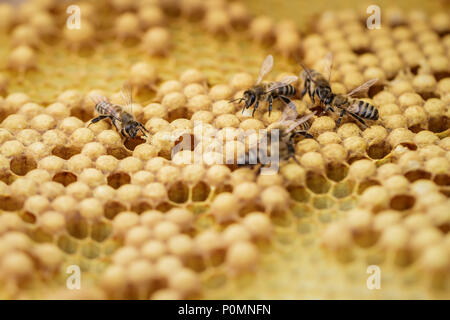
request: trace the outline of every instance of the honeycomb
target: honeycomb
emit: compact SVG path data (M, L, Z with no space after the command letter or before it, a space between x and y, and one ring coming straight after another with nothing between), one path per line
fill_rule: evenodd
M357 1L316 2L284 1L112 0L65 2L53 0L30 0L22 3L0 3L0 298L5 299L450 299L450 108L450 18L448 1L377 1L382 15L381 29L366 29L367 5ZM253 85L264 57L269 53L275 56L275 67L266 80L279 79L284 74L299 74L298 56L308 66L319 70L327 51L334 55L331 83L334 93L345 93L373 77L380 79L364 99L377 106L381 118L364 129L347 117L338 128L335 114L325 114L307 98L293 100L300 115L316 112L310 130L315 139L301 139L295 144L296 159L283 162L277 175L259 175L255 167L215 164L216 154L203 150L203 146L193 145L171 157L172 149L197 134L193 122L205 125L200 137L209 140L208 131L217 130L227 149L240 147L234 138L241 130L266 128L280 118L283 106L276 104L270 118L266 106L260 107L253 118L229 101ZM102 93L114 101L120 101L119 91L125 80L132 84L134 97L132 113L150 130L149 138L123 139L106 120L87 126L95 114L91 96ZM70 4L77 5L81 13L81 29L69 29L66 25ZM381 270L380 289L369 290L367 283L371 265ZM81 270L80 288L73 289L67 284L74 265ZM203 155L204 163L185 163L196 151Z

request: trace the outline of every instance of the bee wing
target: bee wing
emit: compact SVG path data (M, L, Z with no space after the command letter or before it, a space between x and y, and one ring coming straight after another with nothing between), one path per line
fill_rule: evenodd
M133 105L132 96L132 90L131 85L127 82L125 82L120 92L124 105L127 108L125 109L131 110L131 114L133 114L132 109L132 103Z
M102 95L98 94L92 94L91 96L90 94L90 99L96 104L100 103L101 102L108 102L109 100L108 98Z
M328 52L322 60L323 70L324 74L328 80L329 82L330 80L332 67L333 61L333 56L331 52Z
M347 94L348 98L349 97L359 92L368 90L371 86L377 82L379 80L376 78L374 79L369 80L360 86L354 89L348 93Z
M298 114L295 104L289 99L285 97L281 97L280 101L281 100L286 105L284 109L281 117L279 121L280 123L282 122L295 120L297 118Z
M268 55L265 59L262 64L258 78L256 82L256 84L259 84L267 73L271 71L274 62L273 57L272 55Z
M312 117L315 115L316 111L315 111L310 114L304 116L295 121L286 129L285 134L289 133L290 132L296 128L298 126L303 123L307 121Z
M280 81L276 82L272 82L268 87L267 93L268 92L270 92L276 89L290 84L298 80L298 77L294 75L289 75L291 76L286 76L281 79Z

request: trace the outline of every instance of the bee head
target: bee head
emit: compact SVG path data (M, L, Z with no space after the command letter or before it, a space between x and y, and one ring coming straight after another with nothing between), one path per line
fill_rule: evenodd
M131 121L124 128L127 134L130 138L134 138L136 137L139 130L139 127L137 122L135 121Z
M254 92L251 90L246 90L243 95L243 98L245 102L245 107L248 108L254 104L256 100L256 96Z
M331 92L330 88L326 86L321 86L317 87L317 94L320 100L323 101L327 99L330 96Z

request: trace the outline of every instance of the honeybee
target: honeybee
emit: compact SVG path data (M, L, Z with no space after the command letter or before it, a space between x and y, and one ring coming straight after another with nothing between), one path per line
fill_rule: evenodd
M309 114L297 119L298 115L295 108L293 105L287 105L283 112L281 119L273 124L269 125L268 130L269 132L274 129L279 129L279 140L278 144L279 152L279 159L282 161L287 161L291 158L298 162L295 156L295 138L300 135L306 138L313 138L313 136L307 132L311 126L309 120L316 112Z
M281 79L281 81L275 82L260 83L267 73L270 72L273 66L273 59L272 55L268 55L263 62L260 71L256 84L251 88L246 90L241 98L239 98L229 101L231 103L236 101L240 102L245 100L245 105L242 111L254 105L252 116L254 116L255 110L259 107L259 103L268 101L269 117L271 112L274 99L281 98L285 101L290 101L288 97L295 96L297 91L295 87L290 84L298 80L298 76L287 76Z
M325 72L328 76L328 80L320 73L314 70L310 70L302 64L303 70L300 75L304 82L304 88L301 93L302 98L307 92L313 102L316 94L321 104L325 105L325 112L331 111L335 112L334 107L341 110L337 123L338 127L345 113L347 113L365 126L367 125L364 119L371 120L378 120L379 116L379 113L376 107L371 104L360 99L352 98L352 96L359 92L368 90L372 85L376 83L378 79L371 79L366 82L345 95L341 94L334 94L331 89L329 82L331 72L332 60L332 56L329 52L325 58Z
M135 138L140 130L145 137L147 136L145 132L150 132L141 123L135 120L134 116L126 111L119 105L111 103L105 96L98 95L91 98L95 104L95 109L99 114L99 116L91 120L88 126L102 120L109 118L116 129L124 138ZM125 106L129 106L132 111L132 96L131 87L124 87L121 91L122 98L125 103Z

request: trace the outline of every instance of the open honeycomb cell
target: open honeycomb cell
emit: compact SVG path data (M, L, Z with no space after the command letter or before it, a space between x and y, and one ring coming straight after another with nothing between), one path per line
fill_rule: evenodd
M323 2L259 0L171 1L55 1L30 0L17 4L13 1L0 3L0 298L9 299L318 299L450 299L450 5L443 1L377 1L382 17L381 29L367 29L367 5L354 0ZM272 53L276 64L266 80L278 80L287 74L299 74L301 69L296 60L301 59L308 67L321 70L321 60L330 51L334 58L330 82L334 93L345 93L373 77L380 79L363 98L379 108L380 119L364 128L345 116L341 125L336 127L338 115L325 112L308 97L295 96L294 103L300 115L314 112L310 132L313 137L295 141L295 158L281 163L276 174L262 175L259 167L217 162L219 154L207 149L221 140L223 148L245 153L250 145L237 139L241 130L267 128L281 117L283 105L276 101L271 116L263 103L253 117L236 104L228 103L254 84L264 57ZM123 139L108 120L88 125L95 114L93 96L105 95L114 103L123 104L120 91L125 81L131 85L134 99L128 109L149 131L148 136ZM71 4L79 6L82 16L80 29L68 29L66 7ZM81 269L81 291L67 288L68 270L75 265ZM381 269L381 289L368 289L369 265ZM293 84L301 92L303 83ZM200 154L202 162L191 161ZM182 152L171 152L183 145Z

